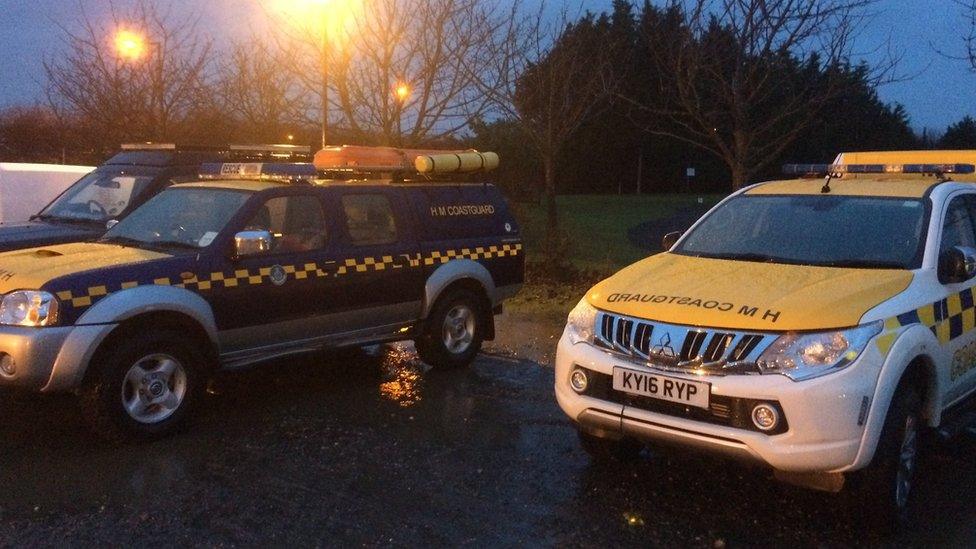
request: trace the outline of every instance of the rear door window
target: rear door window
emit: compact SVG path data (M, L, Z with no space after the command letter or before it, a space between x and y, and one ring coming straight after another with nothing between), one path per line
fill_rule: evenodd
M388 197L381 194L347 194L342 197L343 210L346 218L347 229L352 243L358 246L363 246L389 244L398 241L397 226L392 206Z

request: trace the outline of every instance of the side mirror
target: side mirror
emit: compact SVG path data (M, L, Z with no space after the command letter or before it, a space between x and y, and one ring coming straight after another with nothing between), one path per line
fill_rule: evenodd
M105 226L106 230L111 229L119 223L119 220L112 218L114 219L111 219L107 220Z
M271 232L264 230L246 230L237 233L234 238L235 248L235 257L242 257L266 252L270 250L273 238Z
M940 253L938 268L938 274L940 282L944 284L949 284L963 282L968 280L976 276L976 249L963 246L954 246Z
M668 232L663 238L662 243L663 249L666 251L670 250L682 235L683 233L680 231Z

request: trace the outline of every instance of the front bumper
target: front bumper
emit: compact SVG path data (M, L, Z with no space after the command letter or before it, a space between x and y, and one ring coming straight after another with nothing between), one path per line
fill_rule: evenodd
M780 405L789 427L783 433L771 435L753 430L705 421L692 415L653 411L629 404L581 395L572 390L569 384L570 372L577 366L611 376L615 366L638 370L655 371L588 344L572 344L565 333L558 344L556 360L555 391L560 408L583 429L598 435L613 437L626 436L641 440L669 443L764 463L778 470L789 472L841 472L851 469L857 458L864 432L865 411L873 394L883 358L871 344L854 363L841 371L810 380L795 382L782 375L751 375L701 376L668 372L654 372L664 375L710 382L712 399L750 399L775 402Z
M71 390L77 387L83 378L88 362L98 345L115 325L77 326L33 328L10 326L0 326L0 357L12 367L12 372L6 372L0 369L0 386L16 386L45 391Z

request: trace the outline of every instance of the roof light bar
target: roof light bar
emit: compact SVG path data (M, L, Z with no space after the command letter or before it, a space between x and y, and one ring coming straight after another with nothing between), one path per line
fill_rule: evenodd
M900 173L911 174L950 174L954 173L969 174L976 172L976 166L969 164L788 164L783 166L783 173L788 175L811 176L825 176L829 174L896 174Z
M217 180L221 179L228 180L266 180L277 181L312 180L317 174L315 167L309 163L252 163L205 163L201 165L199 175L201 179L210 180Z

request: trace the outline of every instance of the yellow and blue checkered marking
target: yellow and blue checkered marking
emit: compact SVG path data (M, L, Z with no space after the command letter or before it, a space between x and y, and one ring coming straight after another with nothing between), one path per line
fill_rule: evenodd
M973 288L968 288L942 299L886 319L885 324L885 333L876 340L882 353L887 353L894 341L896 331L904 327L916 324L920 324L929 328L941 344L946 344L955 339L976 328L976 301Z
M333 276L339 276L391 269L410 268L446 263L453 259L467 259L478 260L518 256L522 250L522 243L432 251L424 255L419 254L396 256L388 255L353 258L322 264L315 262L305 262L281 266L288 277L295 280L303 280ZM269 283L272 265L253 269L237 269L230 272L212 272L205 274L187 273L174 277L159 277L145 281L131 280L112 285L107 284L91 286L83 290L63 290L54 292L62 303L78 309L90 306L95 300L115 292L140 286L158 285L179 287L201 292L222 288L231 288Z

